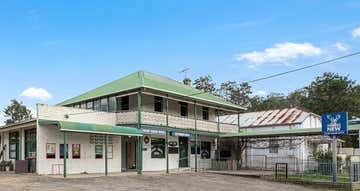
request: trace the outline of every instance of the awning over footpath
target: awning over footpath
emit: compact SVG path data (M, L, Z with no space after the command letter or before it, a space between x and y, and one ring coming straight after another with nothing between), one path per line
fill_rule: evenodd
M119 126L103 125L93 124L74 122L63 121L59 121L47 120L39 119L39 125L55 125L59 127L61 132L62 131L76 132L83 133L105 134L117 135L136 136L142 136L142 131L138 129L133 127Z
M238 137L249 138L270 137L278 137L283 136L281 137L288 136L305 136L322 135L322 129L320 128L302 128L300 129L279 130L269 130L249 131L242 131L238 133L229 133L221 135L219 136L224 137ZM349 124L348 128L348 132L351 133L358 133L360 129L360 124Z

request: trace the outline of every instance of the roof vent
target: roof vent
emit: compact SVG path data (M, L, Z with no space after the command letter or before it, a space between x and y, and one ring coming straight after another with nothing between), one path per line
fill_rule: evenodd
M191 79L189 78L185 78L183 81L184 85L189 86L191 86Z

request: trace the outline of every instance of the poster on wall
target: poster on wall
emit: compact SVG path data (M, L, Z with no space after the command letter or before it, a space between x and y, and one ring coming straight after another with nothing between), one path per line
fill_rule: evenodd
M80 144L73 144L72 147L72 158L75 159L80 159Z
M54 143L49 143L47 144L46 145L46 158L55 158L56 148L56 144Z

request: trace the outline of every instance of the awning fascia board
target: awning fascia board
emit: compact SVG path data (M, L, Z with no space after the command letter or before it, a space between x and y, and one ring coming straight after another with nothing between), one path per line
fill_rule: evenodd
M92 124L73 122L63 121L59 121L47 120L39 119L39 125L55 125L59 127L60 131L75 132L82 133L103 134L113 135L128 136L142 136L142 132L136 128L132 127L120 126L102 125L96 124Z

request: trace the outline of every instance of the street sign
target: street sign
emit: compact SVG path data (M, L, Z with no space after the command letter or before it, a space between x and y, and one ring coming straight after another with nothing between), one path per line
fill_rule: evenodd
M325 135L330 136L334 136L346 134L348 133L348 116L347 112L336 112L334 113L329 113L323 114L321 115L322 121L322 134Z

